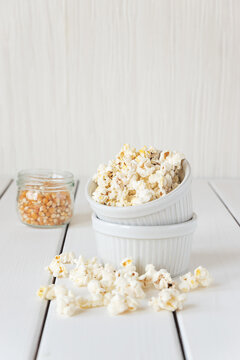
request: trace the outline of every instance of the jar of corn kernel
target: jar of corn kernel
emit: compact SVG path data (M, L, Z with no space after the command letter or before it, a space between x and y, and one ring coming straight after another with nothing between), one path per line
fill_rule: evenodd
M18 173L17 184L18 188L17 201L17 210L21 221L25 224L37 227L45 227L45 228L62 226L69 223L73 214L74 194L74 181L73 176L70 172L66 172L46 170L26 170Z

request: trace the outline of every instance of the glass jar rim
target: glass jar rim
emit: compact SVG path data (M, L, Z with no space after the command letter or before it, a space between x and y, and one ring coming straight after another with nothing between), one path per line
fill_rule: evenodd
M26 169L18 172L17 177L17 185L20 187L24 185L29 187L34 186L40 186L44 187L44 190L50 190L52 191L60 189L64 186L74 186L74 177L72 173L68 171L55 170L47 169ZM46 184L49 183L51 184Z

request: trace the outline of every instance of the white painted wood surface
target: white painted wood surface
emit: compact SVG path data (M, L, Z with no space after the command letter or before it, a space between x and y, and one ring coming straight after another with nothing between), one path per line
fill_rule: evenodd
M46 230L48 229L38 230L21 224L17 217L16 210L16 189L15 184L12 184L0 201L0 217L1 221L0 230L1 297L0 316L0 358L8 360L24 360L33 359L37 344L46 307L47 304L37 299L36 292L40 285L50 283L51 277L43 269L60 249L62 241L63 229Z
M99 163L107 160L115 154L123 143L129 142L136 146L145 144L174 148L183 151L192 163L194 176L240 176L240 120L240 53L239 48L240 18L240 1L178 0L91 0L0 0L0 172L15 175L16 170L28 167L66 168L78 175L93 173Z
M145 303L143 310L116 317L110 317L105 308L92 309L84 311L76 317L64 319L56 315L56 311L54 301L50 306L38 356L38 359L55 359L64 360L70 356L77 357L77 354L87 360L93 359L118 360L125 358L142 360L147 359L151 360L160 359L173 360L182 359L182 355L173 317L171 313L164 312L157 314L150 310ZM76 255L81 254L87 257L96 256L96 246L90 219L90 210L84 196L84 191L85 181L82 181L77 195L75 212L75 216L69 228L66 239L64 248L64 252L70 251L74 251ZM66 282L69 287L69 280Z
M4 176L0 175L0 198L1 198L5 191L11 180L12 179L8 176Z
M238 341L240 326L238 319L240 315L238 304L240 300L240 241L240 228L224 204L232 211L235 205L230 208L233 199L231 194L239 195L238 187L234 189L232 181L225 180L223 189L233 188L230 194L215 188L224 203L221 202L206 180L196 180L193 184L193 192L194 206L199 222L193 246L191 269L201 264L209 269L214 279L213 285L207 289L197 290L188 294L188 299L184 310L177 313L181 335L187 360L212 359L224 360L237 359L239 354ZM37 230L23 225L18 221L15 209L16 187L12 184L0 201L0 244L1 281L0 334L0 358L14 360L33 359L40 333L47 302L39 301L35 294L38 287L52 281L43 268L59 250L62 240L62 230ZM90 360L104 356L104 359L119 359L127 355L134 359L183 359L172 314L165 312L154 314L150 309L112 318L101 308L82 312L79 316L68 319L59 318L55 313L54 302L49 309L38 354L38 359L63 359L81 356ZM76 203L75 215L67 234L64 250L92 256L96 254L95 243L90 223L89 209L83 195L84 180L82 182ZM218 180L210 183L215 186Z
M210 181L211 184L220 197L225 203L228 208L238 222L239 224L240 222L240 179L216 179L218 180L214 180Z
M200 265L207 267L214 278L214 284L209 288L195 291L189 294L187 305L184 311L176 313L178 318L186 355L188 360L215 359L222 360L235 359L239 359L240 308L239 310L240 296L240 228L225 207L217 197L206 181L195 181L193 185L193 197L195 210L199 217L199 222L194 241L191 265L192 269ZM224 202L228 203L228 195L223 197ZM240 193L238 188L235 193Z

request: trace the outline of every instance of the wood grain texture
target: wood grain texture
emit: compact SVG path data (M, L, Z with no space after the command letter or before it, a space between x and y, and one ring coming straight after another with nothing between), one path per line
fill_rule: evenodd
M148 307L147 301L141 301L142 305L138 311L119 316L111 317L108 313L106 308L99 308L83 311L77 316L71 318L65 319L56 314L56 305L53 301L50 306L37 359L66 360L70 353L73 358L78 357L80 353L82 358L88 360L100 359L111 360L119 360L125 358L129 359L150 360L160 359L167 360L178 360L182 359L181 351L172 313L166 312L156 313ZM84 185L85 181L81 180L76 199L75 214L67 233L63 252L74 251L77 256L83 254L86 258L96 256L97 252L94 234L91 224L91 216L89 207L84 197ZM74 293L80 293L84 296L89 296L88 291L83 291L86 289L79 289L73 288ZM66 286L69 288L70 282L66 278ZM56 282L63 284L65 279L62 279Z
M197 289L188 295L187 303L185 309L177 314L186 355L188 360L214 359L223 360L234 359L239 357L239 340L240 324L238 320L240 317L240 310L237 305L240 301L240 228L229 212L210 187L206 181L195 181L193 184L193 198L195 210L198 215L198 225L193 244L193 251L191 261L191 270L200 265L206 267L210 272L213 278L213 283L208 289ZM223 201L228 203L228 197L224 196Z
M99 163L107 160L115 154L123 143L129 142L136 146L150 144L163 148L174 148L184 152L193 165L194 176L240 176L240 100L240 48L239 44L240 22L240 2L236 0L225 1L161 0L91 0L8 0L0 0L0 172L14 174L16 170L28 167L44 167L69 169L77 175L92 174Z

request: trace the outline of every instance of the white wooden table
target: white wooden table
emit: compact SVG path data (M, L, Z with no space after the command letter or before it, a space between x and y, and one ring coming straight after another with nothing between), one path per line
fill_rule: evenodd
M240 180L194 180L193 185L194 208L199 220L193 246L191 269L199 265L206 266L215 280L211 288L195 291L189 294L184 310L175 314L167 312L154 313L150 308L113 318L109 316L104 308L95 309L84 311L76 317L65 319L58 317L55 312L55 306L39 300L36 296L36 290L40 285L51 283L52 279L43 269L58 252L69 250L89 256L96 255L94 236L90 221L90 211L84 197L83 190L85 182L82 178L76 194L75 214L70 226L63 229L39 230L22 225L18 220L15 208L16 184L8 179L0 177L0 262L1 266L0 347L0 358L5 360L48 359L64 360L70 358L90 360L101 359L107 360L130 359L136 360L207 359L240 359L239 339L240 327Z

